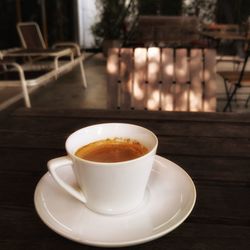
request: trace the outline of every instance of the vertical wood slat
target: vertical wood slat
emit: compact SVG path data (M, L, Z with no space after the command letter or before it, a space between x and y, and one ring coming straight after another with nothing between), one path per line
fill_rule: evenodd
M189 85L187 84L189 81L189 67L187 53L187 49L176 49L175 66L174 65L175 71L175 82L176 80L175 87L175 92L174 97L175 95L174 104L174 110L177 111L188 111L188 97Z
M190 103L189 110L192 111L202 111L203 94L202 77L203 63L203 59L202 50L200 49L191 49L190 54L190 79L191 83L190 88L189 105Z
M203 111L209 112L216 111L216 71L215 67L216 63L216 54L215 50L209 49L204 49L205 62L204 63L204 79L205 83L204 90L204 109Z
M118 106L118 96L119 68L119 49L117 48L112 48L108 50L107 67L106 69L108 74L107 75L107 80L108 102L107 104L109 108L114 109L116 109Z
M160 76L160 59L160 52L161 54L160 48L152 47L148 49L148 53L147 54L148 58L147 83L148 81L147 90L147 94L148 98L147 99L146 108L149 110L159 110L160 106L160 94L159 83L161 79Z
M133 48L122 48L121 50L114 48L109 51L109 55L107 63L108 79L109 108L117 108L118 105L123 109L129 109L133 107L136 109L142 109L157 110L161 107L161 110L192 111L216 111L216 94L215 51L210 49L204 51L200 49L191 49L189 62L188 59L188 54L186 49L177 49L175 54L173 48L151 48L148 50L145 48L136 48L133 55ZM205 60L201 57L205 54ZM176 59L173 58L176 53Z
M133 49L131 48L121 48L120 51L120 99L120 108L123 109L130 109L132 105L131 101L132 95L132 91L133 71Z
M145 48L136 48L134 51L134 72L133 93L133 107L136 109L143 109L146 107L147 97L145 82L147 79L147 49Z
M174 50L171 48L164 48L162 49L161 68L162 81L161 94L161 109L164 111L173 111L173 105L174 97L173 93L174 87L173 83L174 79Z

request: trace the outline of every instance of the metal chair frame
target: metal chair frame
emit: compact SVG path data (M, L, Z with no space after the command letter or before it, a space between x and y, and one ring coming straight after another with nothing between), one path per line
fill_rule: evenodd
M244 86L243 81L244 83L244 75L246 71L246 67L248 62L250 50L249 51L249 47L246 52L246 53L242 67L241 71L240 71L238 80L235 82L230 81L230 79L225 77L224 75L223 79L224 77L225 90L226 88L227 101L226 105L224 107L223 112L227 111L229 109L231 112L232 110L231 102L235 97L238 89L242 87L250 87L250 85L248 86ZM248 97L245 104L246 108L247 107L250 97L249 95ZM232 89L232 90L229 89L233 88ZM229 86L231 87L228 87Z
M0 51L0 64L6 73L13 71L18 72L19 79L6 79L1 80L1 86L21 86L26 107L31 108L31 103L29 93L29 88L39 86L45 84L54 79L56 79L63 74L68 72L78 65L80 66L82 81L84 88L88 87L84 67L83 65L84 55L81 51L79 45L69 42L58 43L54 44L51 50L47 48L38 24L33 22L28 22L26 23L17 23L17 29L23 48L16 48ZM22 27L27 27L29 26L34 27L40 41L41 45L36 52L29 49L24 35L22 32ZM39 75L37 78L27 79L25 75L25 71L36 71L43 70L46 69L46 71L43 75ZM22 63L12 62L18 58L28 58L28 62ZM53 58L53 63L48 64L40 61L44 58ZM11 60L7 59L11 58Z

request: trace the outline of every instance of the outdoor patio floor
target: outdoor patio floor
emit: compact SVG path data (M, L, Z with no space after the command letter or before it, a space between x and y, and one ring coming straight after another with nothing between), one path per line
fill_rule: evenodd
M66 75L34 91L31 95L31 101L32 107L47 108L63 108L68 109L72 108L89 109L106 109L108 96L107 90L106 69L106 61L101 53L94 54L88 53L84 62L87 80L88 82L88 86L85 90L81 82L81 76L79 68L77 67L72 71ZM21 88L0 88L0 111L14 109L20 107L24 107L24 103L22 96ZM222 111L225 104L226 99L224 85L222 79L218 76L217 83L218 81L217 92L217 111ZM250 102L246 109L243 102L237 102L233 104L233 112L250 112ZM217 64L217 70L227 69L229 65Z

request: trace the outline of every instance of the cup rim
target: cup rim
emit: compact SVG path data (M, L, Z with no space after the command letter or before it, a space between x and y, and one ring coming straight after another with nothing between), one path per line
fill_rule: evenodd
M67 152L67 154L76 159L79 161L84 162L90 165L96 165L96 164L104 166L114 166L122 164L131 163L138 160L146 157L151 154L154 150L155 152L158 146L158 139L156 135L150 130L144 127L137 125L129 123L119 123L115 122L113 123L101 123L88 126L81 128L75 131L68 136L65 143L65 148ZM125 161L115 162L102 162L92 161L81 158L77 156L73 153L69 152L67 145L71 136L73 136L73 135L81 130L93 127L100 126L102 125L127 125L144 129L145 130L154 138L155 142L155 144L150 151L143 155L134 159L129 160Z

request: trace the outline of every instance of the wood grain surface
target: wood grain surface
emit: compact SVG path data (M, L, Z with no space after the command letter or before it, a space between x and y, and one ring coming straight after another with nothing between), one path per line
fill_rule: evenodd
M16 111L11 114L0 117L0 157L1 161L0 176L0 249L7 250L37 250L58 249L62 250L79 249L94 249L94 248L76 243L59 236L42 223L35 211L33 199L34 191L38 181L47 171L46 163L49 159L66 154L64 147L64 142L68 135L79 128L94 124L106 122L126 122L140 125L150 129L159 137L159 143L158 154L175 162L188 172L196 185L197 193L197 201L193 211L186 221L172 232L154 241L133 247L131 249L219 249L249 249L250 243L250 126L250 114L236 114L172 112L129 111L121 110L114 111L100 110L63 110L27 109L23 108Z

